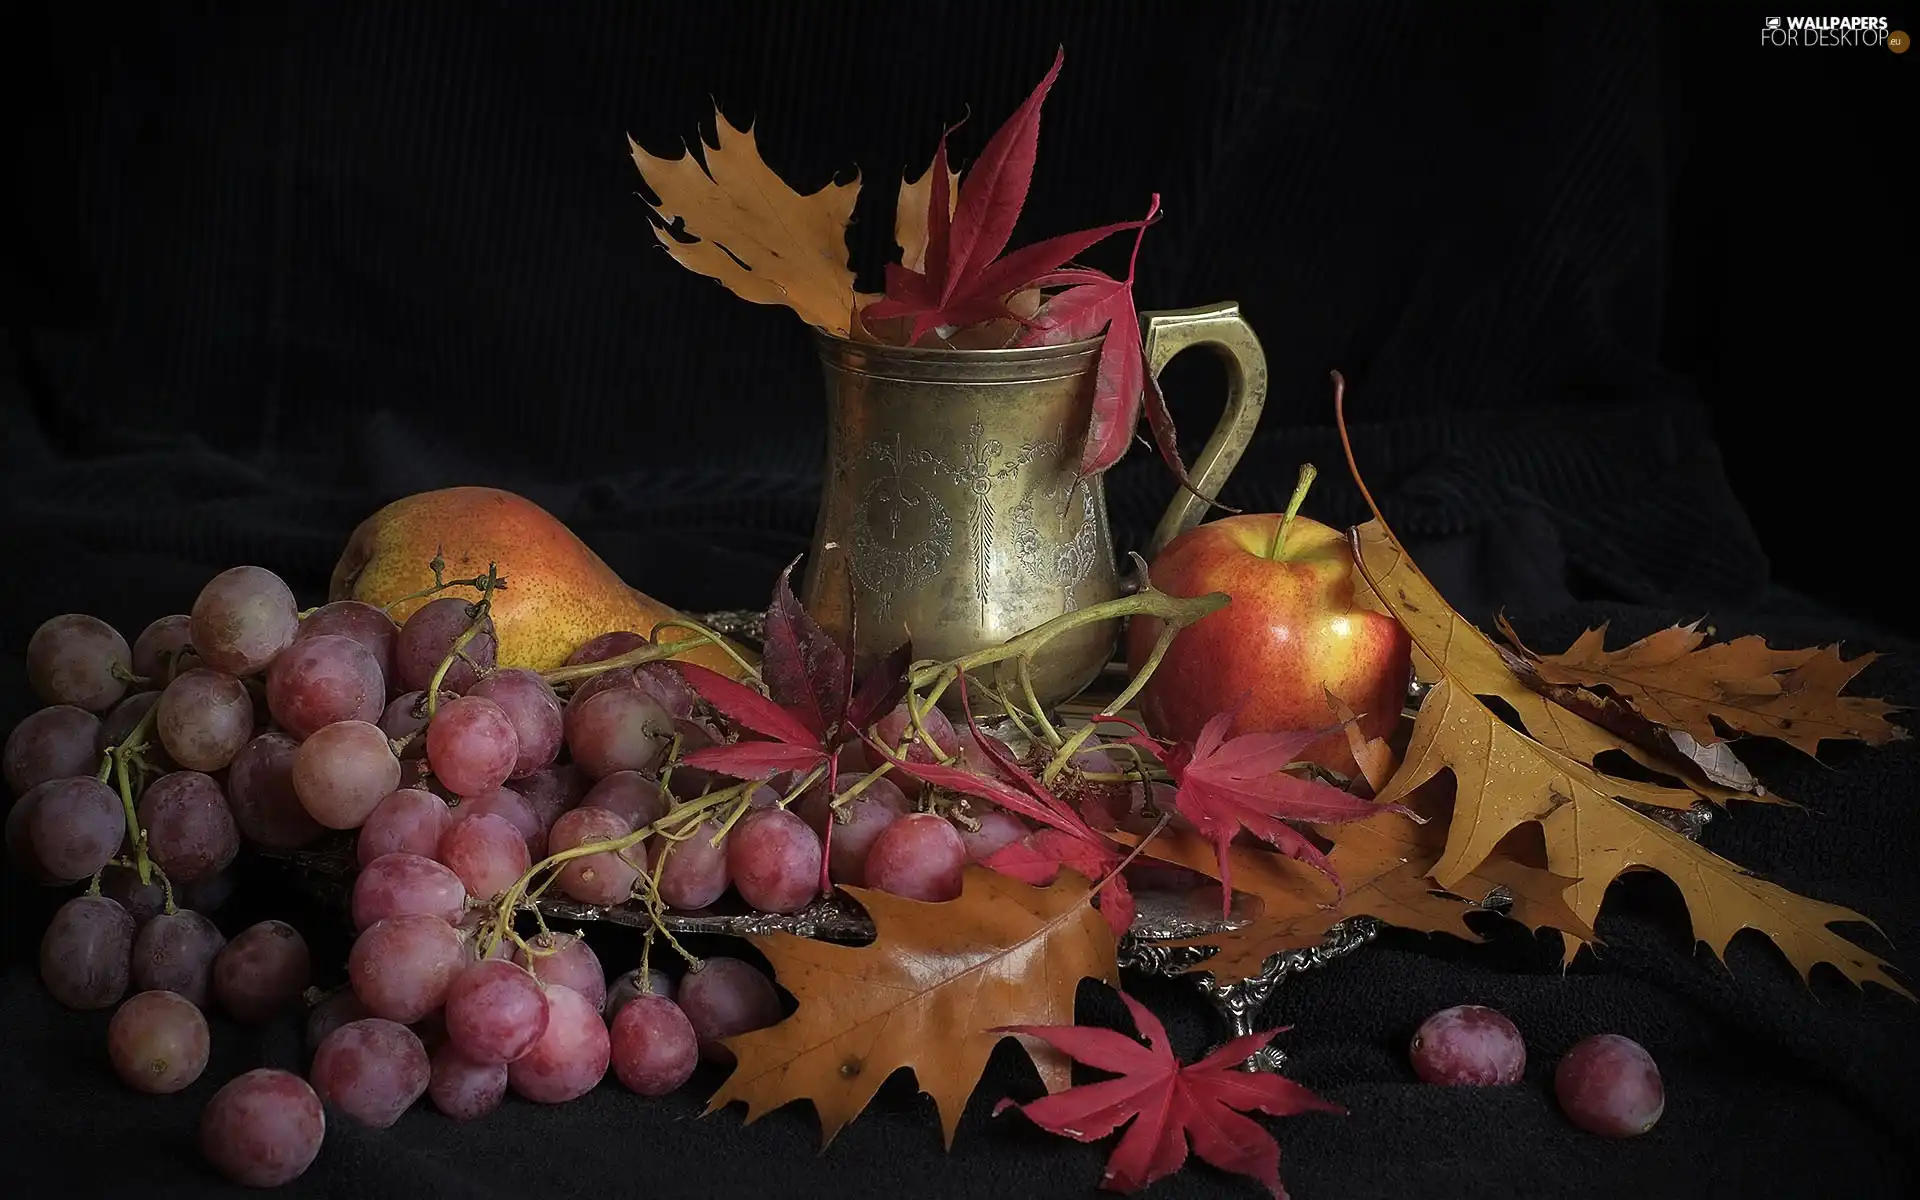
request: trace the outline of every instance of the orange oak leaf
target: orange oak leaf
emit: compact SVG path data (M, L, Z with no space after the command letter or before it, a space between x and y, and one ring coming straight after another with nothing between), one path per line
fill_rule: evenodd
M654 234L664 249L683 266L715 279L746 301L788 306L813 327L846 336L855 307L867 298L856 296L845 238L860 183L830 184L803 196L790 187L762 161L751 128L737 129L716 109L714 142L702 147L704 165L689 152L671 159L652 156L629 138L631 155L648 188L658 197ZM674 235L675 221L679 221L690 242Z
M1191 1151L1216 1167L1255 1178L1280 1200L1287 1196L1278 1176L1279 1148L1269 1131L1243 1114L1251 1110L1282 1117L1313 1111L1344 1115L1345 1110L1276 1073L1242 1071L1246 1057L1264 1048L1281 1029L1237 1037L1196 1062L1184 1066L1174 1057L1164 1027L1149 1009L1123 992L1121 996L1146 1044L1110 1029L1076 1026L1016 1026L1006 1030L1041 1038L1083 1064L1117 1075L1115 1079L1083 1085L1020 1106L1004 1100L997 1110L1015 1106L1042 1128L1085 1143L1102 1138L1131 1121L1109 1159L1101 1185L1114 1191L1135 1192L1180 1169Z
M749 1122L790 1102L812 1101L826 1142L864 1109L884 1081L898 1068L908 1067L937 1107L948 1146L1004 1025L1071 1023L1080 979L1117 982L1114 934L1089 901L1088 881L1064 870L1049 888L1035 888L979 867L968 867L961 897L935 905L862 888L843 889L865 907L876 928L873 943L850 947L779 933L749 939L771 962L779 982L799 1003L796 1011L777 1025L725 1039L739 1063L710 1101L707 1112L744 1101ZM1065 1061L1043 1046L1026 1043L1050 1091L1069 1083Z
M895 239L902 252L901 263L907 270L924 273L929 234L928 219L934 179L932 164L916 179L902 181L898 196L895 221ZM947 191L949 220L957 206L960 172L949 168Z
M1351 470L1375 518L1351 532L1356 564L1373 601L1402 624L1411 638L1416 675L1430 686L1419 708L1403 763L1378 798L1382 803L1403 801L1445 772L1454 778L1455 794L1446 843L1430 875L1449 891L1460 887L1514 830L1537 825L1544 840L1547 870L1578 881L1566 891L1567 906L1590 927L1614 878L1631 869L1656 869L1678 885L1692 918L1694 936L1722 957L1733 936L1748 927L1769 936L1804 978L1818 962L1831 964L1858 985L1871 981L1910 997L1885 960L1841 936L1831 927L1842 922L1872 923L1853 910L1803 897L1761 880L1620 801L1671 807L1691 803L1694 793L1607 775L1593 767L1591 752L1619 739L1538 695L1507 668L1496 645L1448 605L1387 527L1361 479L1344 423L1343 389L1336 376L1336 415ZM1505 702L1520 717L1518 729L1488 704L1487 695ZM1565 929L1569 959L1583 942L1579 931Z
M1722 741L1726 731L1778 739L1814 756L1821 740L1854 740L1877 746L1905 736L1905 732L1885 719L1899 708L1877 699L1840 695L1847 684L1879 656L1870 653L1843 660L1837 645L1793 650L1770 648L1762 637L1750 635L1710 644L1699 622L1663 629L1617 650L1605 650L1607 625L1586 630L1565 653L1543 655L1527 648L1503 621L1501 631L1547 683L1602 689L1625 701L1650 722L1686 733L1701 744Z

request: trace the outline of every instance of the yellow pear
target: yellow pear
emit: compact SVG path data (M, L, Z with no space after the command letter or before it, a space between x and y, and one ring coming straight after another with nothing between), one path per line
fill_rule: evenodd
M391 503L364 520L352 534L331 578L330 600L353 599L390 609L395 620L402 622L428 598L396 601L433 585L432 559L441 556L446 580L483 576L492 562L507 585L491 599L500 666L545 670L560 666L577 647L604 632L629 631L649 635L658 623L682 616L674 609L630 587L564 524L525 497L490 487L458 487L412 495ZM679 657L737 677L740 669L722 650L704 645ZM474 589L456 587L442 594L474 598ZM685 632L668 630L662 640L686 636Z

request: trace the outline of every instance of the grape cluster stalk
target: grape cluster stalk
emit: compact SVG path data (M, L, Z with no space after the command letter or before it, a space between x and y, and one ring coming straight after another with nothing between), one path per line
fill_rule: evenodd
M792 914L837 885L864 886L935 903L958 896L964 867L1037 832L1025 818L979 798L919 783L895 763L935 763L991 776L1008 749L939 706L950 690L984 696L1012 730L1029 769L1103 828L1157 829L1150 787L1165 776L1095 722L1068 734L1033 700L1032 655L1079 624L1149 611L1175 629L1210 610L1151 590L1057 619L1004 645L951 661L912 663L901 702L815 768L738 780L685 761L696 750L757 737L706 702L672 659L701 645L723 648L749 686L768 690L758 671L717 634L690 620L599 636L547 673L500 667L491 600L509 582L496 572L450 580L436 557L432 585L386 608L344 600L301 611L288 584L261 566L235 567L210 579L188 612L159 617L132 641L90 615L53 616L30 639L27 675L45 705L9 733L0 762L14 802L6 817L6 849L22 872L49 886L75 889L42 936L41 979L54 999L75 1010L112 1010L105 1057L129 1088L163 1095L198 1080L226 1023L263 1024L305 1010L310 1060L305 1076L265 1067L228 1080L202 1113L201 1152L228 1179L266 1187L298 1177L319 1155L327 1115L384 1128L423 1099L452 1120L481 1119L507 1101L569 1102L612 1077L637 1095L662 1096L685 1086L700 1061L731 1062L726 1039L782 1020L782 1000L765 971L743 958L695 955L669 931L666 914L728 905ZM356 935L346 963L315 963L303 935L282 920L232 930L216 921L238 855L251 848L283 852L351 836L357 865L349 906ZM556 894L586 905L627 905L651 918L638 958L613 980L582 931L550 929L538 902ZM1116 714L1144 682L1152 663L1106 711ZM402 623L390 610L420 600Z

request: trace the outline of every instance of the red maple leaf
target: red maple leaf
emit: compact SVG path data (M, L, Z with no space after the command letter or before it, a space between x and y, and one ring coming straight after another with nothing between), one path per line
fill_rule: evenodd
M1127 740L1160 758L1176 785L1175 808L1216 846L1221 870L1223 913L1231 907L1229 843L1242 828L1284 853L1318 869L1341 886L1324 853L1287 821L1296 820L1318 824L1340 824L1370 817L1384 811L1408 812L1402 805L1381 806L1321 782L1288 774L1283 770L1304 748L1339 728L1246 734L1228 740L1225 735L1236 714L1225 711L1208 720L1193 743L1181 742L1169 750L1155 740L1138 735Z
M679 664L686 678L702 698L734 722L772 740L747 740L704 748L685 756L686 764L746 780L826 766L829 787L834 787L838 750L858 737L860 730L896 705L905 690L905 669L912 655L908 645L897 648L855 685L853 654L820 627L793 594L789 581L794 564L790 564L779 578L766 616L762 673L769 695L697 665Z
M1264 1127L1243 1114L1252 1110L1280 1117L1315 1111L1344 1115L1345 1110L1276 1073L1241 1071L1240 1065L1282 1030L1271 1030L1234 1039L1195 1063L1182 1066L1173 1055L1162 1023L1145 1007L1122 991L1121 995L1147 1045L1113 1030L1075 1026L1012 1026L995 1031L1039 1037L1079 1062L1115 1074L1117 1078L1074 1087L1022 1105L1004 1099L995 1111L1016 1106L1043 1129L1084 1142L1094 1141L1133 1121L1109 1158L1101 1186L1118 1192L1134 1192L1182 1168L1189 1150L1216 1167L1252 1177L1281 1199L1286 1195L1278 1175L1279 1145Z

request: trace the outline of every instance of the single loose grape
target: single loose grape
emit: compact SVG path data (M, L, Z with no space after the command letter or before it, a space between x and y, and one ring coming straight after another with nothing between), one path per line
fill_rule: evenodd
M528 1052L544 1030L548 1019L548 1003L542 983L525 968L506 960L490 959L468 966L455 980L447 995L445 1017L449 1041L461 1054L478 1063L510 1063Z
M504 710L493 701L479 696L461 696L438 707L426 730L427 761L436 777L449 789L460 796L478 796L502 786L513 771L519 751L517 732Z
M131 652L133 673L149 679L149 685L157 689L165 686L172 676L193 667L203 665L199 657L191 652L191 618L186 614L175 614L156 619L145 628L134 641Z
M240 848L240 833L220 784L210 776L197 771L184 770L165 775L149 785L136 807L140 823L147 834L149 853L176 885L188 884L222 870L233 862Z
M420 607L402 625L394 647L395 686L408 690L425 690L454 645L475 621L475 604L457 597L441 596ZM480 630L458 653L441 681L442 689L463 694L484 672L494 669L498 645L491 615L480 617Z
M275 658L267 673L266 699L274 720L296 738L305 738L326 725L345 720L379 722L386 706L386 684L380 664L372 651L355 639L337 633L302 637Z
M763 912L790 913L799 911L819 893L822 861L821 838L797 815L776 807L750 812L735 826L728 841L727 859L729 873L742 899L750 906Z
M508 1088L508 1066L504 1063L477 1063L461 1054L451 1043L433 1051L428 1094L435 1107L443 1114L456 1120L474 1120L490 1114L500 1106Z
M467 695L489 700L499 706L513 726L517 737L518 754L509 778L523 778L554 763L563 742L563 709L551 686L536 672L523 668L501 669L479 680L467 691Z
M952 824L934 813L916 813L892 823L874 840L865 864L865 875L868 886L907 898L932 902L950 901L961 894L966 857L965 846Z
M370 1018L345 1024L328 1035L316 1052L308 1075L318 1097L370 1128L389 1128L426 1091L432 1066L417 1034L390 1019Z
M136 990L168 990L178 994L204 1009L210 996L213 963L227 941L214 923L198 911L183 907L173 913L157 916L141 927L131 946L131 979Z
M259 1188L279 1186L301 1175L317 1156L325 1132L325 1115L321 1101L307 1082L287 1071L256 1068L229 1082L217 1092L203 1113L198 1134L202 1153L216 1170L234 1183Z
M734 1062L734 1054L718 1039L770 1026L780 1019L780 1001L771 981L752 964L734 958L714 956L704 959L698 968L689 970L682 980L676 1000L696 1032L702 1057L725 1065Z
M1460 1005L1438 1011L1423 1022L1412 1039L1410 1057L1415 1073L1426 1083L1457 1086L1494 1086L1519 1082L1524 1072L1527 1052L1518 1028L1497 1010L1477 1005Z
M437 917L413 914L385 918L360 934L349 952L348 973L355 993L374 1015L403 1024L419 1021L441 1008L454 980L468 962L464 940L451 925Z
M231 1017L248 1024L263 1024L291 1008L311 981L311 956L304 938L291 925L274 919L257 923L236 935L215 957L211 982L213 996Z
M205 667L185 671L168 684L157 704L155 727L159 740L173 760L183 768L211 773L226 767L254 735L255 715L253 700L239 678Z
M122 1080L135 1090L151 1094L171 1094L197 1081L207 1064L210 1051L210 1030L200 1009L180 995L166 991L145 991L130 998L116 1010L108 1026L108 1059Z
M375 724L359 721L343 721L324 727L302 742L295 755L292 774L295 790L303 807L318 823L334 829L357 829L383 798L398 788L401 768L385 735Z
M1563 1111L1574 1124L1589 1132L1608 1137L1633 1137L1647 1132L1661 1119L1665 1105L1664 1085L1658 1068L1650 1054L1639 1043L1618 1034L1599 1034L1580 1041L1557 1063L1554 1080L1556 1096Z
M568 987L556 986L548 988L549 1021L531 1049L508 1066L509 1085L520 1097L540 1103L565 1103L586 1094L604 1077L610 1061L610 1034L597 1006Z

